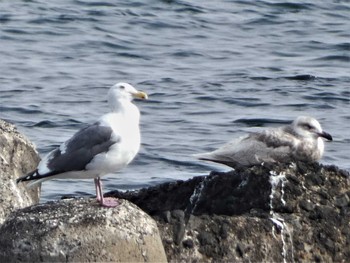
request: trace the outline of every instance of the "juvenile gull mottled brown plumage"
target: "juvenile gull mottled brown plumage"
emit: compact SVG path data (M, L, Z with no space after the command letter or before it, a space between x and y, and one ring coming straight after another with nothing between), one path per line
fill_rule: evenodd
M83 179L94 178L96 189L96 197L102 206L110 207L114 207L118 205L117 200L110 198L104 198L102 189L101 176L118 171L131 162L139 150L140 146L140 136L139 123L140 113L138 109L132 102L133 97L137 98L146 99L148 94L137 90L128 83L118 83L110 88L108 95L108 102L112 111L104 115L95 123L80 130L70 139L44 157L38 165L37 169L22 177L17 179L17 183L23 181L31 181L30 186L51 179L78 178Z
M268 129L258 133L254 133L232 141L220 148L211 152L195 155L198 159L220 163L234 168L241 167L246 167L263 163L272 163L277 162L286 163L299 160L311 162L317 161L322 157L324 150L324 143L321 137L332 140L332 136L322 130L321 126L317 120L308 116L299 116L289 125L273 129Z

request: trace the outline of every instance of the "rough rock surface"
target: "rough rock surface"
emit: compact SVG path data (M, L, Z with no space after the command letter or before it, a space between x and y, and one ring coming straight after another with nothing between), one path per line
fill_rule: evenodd
M136 204L155 219L157 223L135 206L124 200L117 209L106 209L98 206L95 200L68 200L33 206L13 212L0 228L0 262L37 261L65 261L69 262L78 261L166 261L166 256L170 262L262 262L348 262L350 257L350 174L333 166L298 163L293 165L256 166L248 169L240 169L227 173L212 172L209 176L196 177L190 180L167 183L135 192L112 192L106 195L126 199ZM28 193L22 185L20 190L15 184L15 179L25 173L35 168L39 159L32 145L9 124L0 120L0 224L10 212L38 201L39 191Z
M25 188L24 184L16 185L16 179L26 173L34 169L37 165L39 161L39 157L34 148L33 144L16 130L15 126L0 119L0 190L1 194L0 199L0 225L4 220L14 210L28 206L39 202L40 186L29 190Z
M350 255L350 182L349 173L332 166L299 163L291 165L276 165L272 167L259 166L225 173L212 172L209 176L197 177L187 181L180 181L168 183L135 192L112 192L107 195L130 200L156 219L161 233L168 260L172 262L208 262L215 261L238 262L295 262L348 262Z
M11 214L7 221L0 227L0 262L121 262L166 262L166 257L156 223L153 219L133 204L125 200L115 209L101 207L95 200L81 199L75 199L36 205L19 210Z

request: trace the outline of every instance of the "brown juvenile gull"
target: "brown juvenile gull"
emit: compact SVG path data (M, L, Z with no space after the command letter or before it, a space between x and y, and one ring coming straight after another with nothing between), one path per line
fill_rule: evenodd
M17 183L24 181L33 181L27 186L31 186L44 181L54 179L85 179L94 178L97 200L102 206L109 207L114 207L118 205L118 200L111 198L104 198L102 188L101 176L121 170L123 168L133 160L140 148L140 133L139 124L140 114L139 110L132 102L133 98L147 99L147 94L137 90L128 83L118 83L111 87L108 93L108 101L111 111L101 117L98 121L93 124L81 129L59 147L47 154L41 161L36 169L24 176L17 179Z
M324 150L324 143L321 137L325 138L332 141L332 136L322 130L320 123L314 118L307 116L299 116L289 125L277 128L268 129L261 132L257 132L232 141L218 149L211 152L195 155L197 159L220 163L234 168L241 167L247 167L264 163L287 163L299 160L309 162L313 162L317 161L322 157Z

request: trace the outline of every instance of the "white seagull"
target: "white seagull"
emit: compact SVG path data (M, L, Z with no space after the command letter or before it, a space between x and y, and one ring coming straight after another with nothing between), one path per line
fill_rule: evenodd
M277 128L268 129L261 132L254 133L232 141L218 149L211 152L193 155L199 159L224 164L233 168L242 167L247 167L264 163L287 163L300 160L310 162L318 161L322 157L324 150L324 143L321 137L332 141L332 136L328 133L323 131L319 122L314 118L307 116L299 116L289 125Z
M140 145L140 131L139 124L140 114L139 110L132 102L133 98L147 99L148 97L146 93L138 91L131 85L127 83L118 83L111 87L108 93L108 101L111 111L103 116L95 123L80 130L60 146L49 153L43 158L36 169L24 176L17 179L17 183L24 181L33 181L27 186L32 186L47 180L68 178L71 179L85 179L94 178L96 190L96 198L101 205L107 207L114 207L118 206L118 201L113 198L104 198L102 188L101 176L118 171L129 164L139 151Z

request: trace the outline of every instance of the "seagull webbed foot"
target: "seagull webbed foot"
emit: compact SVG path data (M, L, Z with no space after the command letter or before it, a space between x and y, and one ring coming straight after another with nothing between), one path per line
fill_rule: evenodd
M106 207L113 208L119 206L120 204L118 200L118 199L110 197L105 197L107 198L101 198L103 199L99 201L101 205L101 206Z

